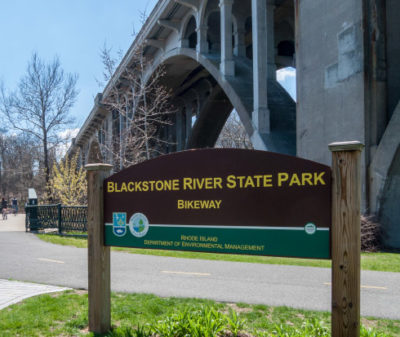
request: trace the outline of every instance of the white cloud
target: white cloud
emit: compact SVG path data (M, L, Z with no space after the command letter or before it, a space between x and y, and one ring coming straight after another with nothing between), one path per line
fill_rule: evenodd
M57 156L59 159L64 157L66 153L71 145L71 142L72 138L76 137L80 129L76 128L77 129L67 129L58 133L59 137L62 139L62 143L58 146L57 152Z
M67 129L63 131L59 132L60 139L61 138L65 140L70 139L76 137L80 129L78 128L74 128L76 129Z
M291 67L289 67L287 68L279 69L276 73L278 82L281 82L294 79L296 78L296 69Z

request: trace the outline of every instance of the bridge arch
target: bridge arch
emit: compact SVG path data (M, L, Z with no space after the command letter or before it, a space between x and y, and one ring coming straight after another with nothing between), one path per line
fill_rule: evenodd
M400 211L398 202L400 198L400 146L399 144L390 167L384 188L381 202L380 217L380 222L384 229L383 241L384 241L386 247L395 248L400 246L400 230L399 232L400 225L397 219L400 217Z
M205 19L205 15L209 1L207 0L205 0L201 2L201 6L199 10L198 15L199 20L198 21L200 26L204 25L206 23Z
M195 16L192 16L187 23L184 33L184 39L188 40L189 48L194 49L196 48L197 42L197 26Z
M221 75L219 68L213 61L206 57L189 48L174 48L164 54L152 63L152 67L147 72L148 79L158 67L162 65L166 66L166 78L169 84L175 87L179 91L189 90L190 88L185 89L185 79L189 74L193 75L193 73L203 71L205 78L211 78L216 84L214 92L210 92L209 99L214 99L220 103L219 108L221 112L218 116L213 115L211 104L202 104L202 111L193 128L192 138L190 140L191 147L208 147L213 146L227 118L232 110L235 108L250 138L255 135L255 129L250 117L251 113L249 108L252 104L246 104L242 99L243 95L238 92L238 88L241 82L236 79L228 79ZM173 73L174 81L168 78L168 73ZM180 64L179 69L173 64ZM181 64L185 64L184 68ZM204 136L207 132L207 137Z
M182 20L181 25L180 31L179 38L181 41L188 40L187 34L188 32L189 24L191 24L191 23L194 18L195 27L195 31L196 31L198 23L197 16L194 10L190 10L185 16Z

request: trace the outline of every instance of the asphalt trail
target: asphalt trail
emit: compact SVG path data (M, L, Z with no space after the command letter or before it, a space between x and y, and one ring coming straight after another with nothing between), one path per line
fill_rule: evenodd
M131 254L119 252L111 252L111 281L113 291L136 293L150 293L162 296L208 298L225 302L240 302L278 306L286 306L305 309L330 311L331 278L329 269L305 267L257 264L247 263L184 259ZM50 244L42 241L32 234L19 231L2 231L0 221L0 279L12 279L75 288L87 289L87 250L78 248ZM362 271L361 315L396 319L400 319L400 273Z

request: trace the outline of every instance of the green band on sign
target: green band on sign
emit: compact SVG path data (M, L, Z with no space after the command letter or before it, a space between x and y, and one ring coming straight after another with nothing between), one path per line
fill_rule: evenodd
M162 249L185 251L196 251L201 252L258 255L283 256L329 259L330 255L329 248L329 228L318 229L311 235L302 227L285 228L279 227L261 227L256 228L240 227L199 226L169 225L150 225L144 237L137 237L135 231L126 226L124 236L118 236L114 233L112 224L106 224L105 245L110 246L131 247L135 248Z

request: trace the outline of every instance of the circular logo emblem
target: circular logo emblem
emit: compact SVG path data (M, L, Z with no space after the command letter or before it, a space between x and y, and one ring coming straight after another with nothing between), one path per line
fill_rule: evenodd
M147 233L149 229L149 223L147 218L144 214L140 213L136 213L130 218L129 223L129 228L132 235L139 238L144 237Z
M305 227L305 231L307 234L312 235L315 233L317 228L316 227L314 223L307 223Z

